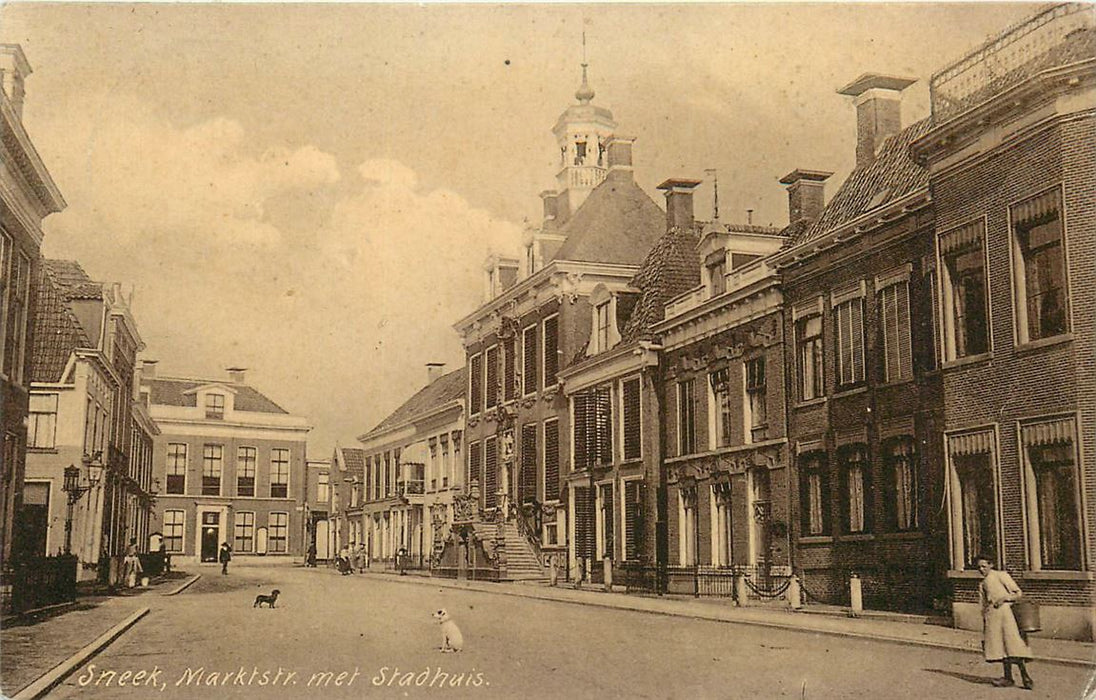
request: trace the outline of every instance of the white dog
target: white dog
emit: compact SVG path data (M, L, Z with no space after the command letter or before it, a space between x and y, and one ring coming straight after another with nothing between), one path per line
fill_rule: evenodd
M433 618L437 620L440 625L443 636L443 644L439 650L445 653L462 651L463 645L463 637L460 630L457 625L450 617L448 613L445 609L440 609L433 613Z

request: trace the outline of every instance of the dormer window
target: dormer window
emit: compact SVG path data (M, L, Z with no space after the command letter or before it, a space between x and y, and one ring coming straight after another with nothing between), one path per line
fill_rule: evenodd
M595 306L595 351L600 352L609 348L609 329L610 309L611 299Z
M205 415L207 419L215 419L219 420L224 418L225 402L225 398L223 394L216 394L212 393L205 396Z
M720 257L719 259L710 263L706 266L708 281L709 297L715 297L721 295L726 291L725 276L725 257Z

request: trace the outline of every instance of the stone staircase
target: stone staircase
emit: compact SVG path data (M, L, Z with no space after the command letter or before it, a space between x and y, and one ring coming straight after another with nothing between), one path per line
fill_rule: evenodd
M546 571L539 561L532 547L521 533L513 522L506 522L504 526L506 544L507 566L507 580L515 581L546 582L548 578Z

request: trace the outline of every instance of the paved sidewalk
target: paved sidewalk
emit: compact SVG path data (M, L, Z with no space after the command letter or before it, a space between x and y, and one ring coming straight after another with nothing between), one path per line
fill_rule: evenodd
M473 582L417 576L397 576L392 572L368 572L395 581L452 588L459 588L499 594L676 616L803 631L808 632L981 653L981 635L975 632L931 624L916 624L888 619L857 618L815 614L761 607L737 607L729 599L697 598L678 596L657 596L610 593L592 586L576 589L566 586L553 587L533 584ZM1096 667L1096 644L1036 637L1031 642L1037 660Z
M173 572L170 577L155 582L146 589L133 589L118 595L86 595L78 597L76 603L5 620L0 633L0 690L4 697L13 697L20 690L65 660L138 609L148 605L152 596L182 584L188 577L180 572Z

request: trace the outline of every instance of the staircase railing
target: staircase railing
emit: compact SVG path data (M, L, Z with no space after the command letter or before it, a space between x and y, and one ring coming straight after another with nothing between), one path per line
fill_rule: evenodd
M540 547L541 519L541 509L539 503L533 502L523 504L515 509L515 521L518 531L529 545L534 554L539 565L544 567L544 557Z

